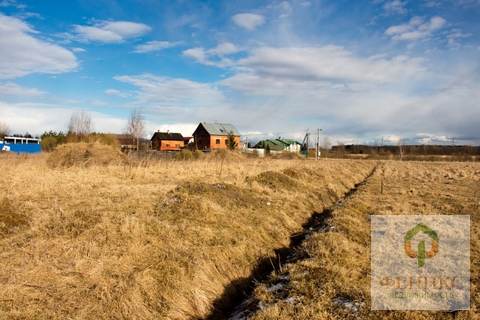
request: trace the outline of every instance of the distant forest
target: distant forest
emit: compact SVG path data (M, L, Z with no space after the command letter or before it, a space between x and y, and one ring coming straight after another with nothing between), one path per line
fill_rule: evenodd
M467 155L471 156L480 155L480 146L458 145L403 145L403 151L404 155ZM331 153L342 152L348 154L382 154L386 153L393 154L399 154L399 145L372 146L368 145L337 145L339 146L332 146Z

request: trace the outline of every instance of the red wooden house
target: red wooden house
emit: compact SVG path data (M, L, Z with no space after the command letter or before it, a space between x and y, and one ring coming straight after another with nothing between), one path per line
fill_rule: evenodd
M228 134L233 133L237 146L240 145L240 134L238 130L231 124L225 123L206 123L204 122L199 124L199 125L193 134L195 147L200 150L209 149L228 149Z
M184 137L179 133L163 132L157 131L151 139L152 145L152 150L163 151L177 151L181 150L184 146Z

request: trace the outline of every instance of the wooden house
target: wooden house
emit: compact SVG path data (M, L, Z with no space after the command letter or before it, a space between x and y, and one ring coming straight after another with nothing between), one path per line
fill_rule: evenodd
M142 150L151 149L151 141L147 139L143 138L139 138L137 142L136 138L129 134L116 134L116 137L119 143L121 150L125 152L137 150L137 145L141 151Z
M178 151L184 147L184 138L181 133L162 132L160 130L155 133L151 139L152 146L152 150L163 151Z
M132 150L136 150L137 148L137 141L132 135L126 134L116 134L116 137L122 150L123 151Z
M197 129L193 132L194 142L195 148L201 150L210 149L208 150L219 149L228 149L228 135L232 133L237 144L237 149L240 142L240 134L238 130L231 124L225 123L207 123L203 122L198 125Z

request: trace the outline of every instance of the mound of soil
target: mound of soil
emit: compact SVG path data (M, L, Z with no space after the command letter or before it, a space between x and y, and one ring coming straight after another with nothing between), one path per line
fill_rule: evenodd
M295 180L284 174L277 172L270 171L263 172L252 179L259 183L267 186L273 189L294 189L299 187L299 184ZM289 171L286 172L289 173Z
M97 143L70 143L59 145L56 149L47 159L47 164L53 168L63 168L76 166L81 167L88 167L94 165L106 166L109 165L124 165L128 164L132 161L119 150L116 149L110 146Z

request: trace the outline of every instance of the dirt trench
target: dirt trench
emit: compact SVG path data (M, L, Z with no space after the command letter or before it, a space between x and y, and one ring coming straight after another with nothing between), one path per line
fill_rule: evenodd
M328 225L328 221L332 216L332 212L337 209L342 207L346 201L355 194L359 187L367 183L369 179L373 176L379 167L378 163L367 176L364 180L357 184L331 206L320 212L313 212L309 219L302 226L303 230L290 235L290 245L285 247L274 249L276 259L265 257L258 260L255 268L253 269L248 278L236 279L226 286L223 294L213 302L213 312L204 319L208 320L227 319L237 320L246 318L257 309L257 303L251 296L253 291L257 284L265 282L270 278L272 272L278 273L284 265L308 258L309 257L303 255L299 249L304 241L314 233L319 232L329 232ZM245 283L250 283L246 287Z

